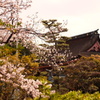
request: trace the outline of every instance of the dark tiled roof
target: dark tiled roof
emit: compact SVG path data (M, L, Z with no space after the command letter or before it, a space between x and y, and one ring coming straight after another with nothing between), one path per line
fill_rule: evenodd
M79 35L73 36L69 39L71 40L74 39L83 38L84 37L93 35L98 34L98 28L97 30L85 33Z
M91 32L90 32L75 36L71 37L71 39L70 39L65 43L69 44L70 51L72 52L72 56L82 55L86 54L84 55L87 55L91 52L87 52L88 49L94 45L97 40L100 44L99 40L100 41L99 37L98 30L96 30Z

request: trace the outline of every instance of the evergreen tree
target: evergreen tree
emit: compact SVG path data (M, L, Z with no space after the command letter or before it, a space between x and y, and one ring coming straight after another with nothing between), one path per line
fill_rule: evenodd
M46 29L47 27L47 32L45 34L44 33L42 37L46 40L44 41L50 44L52 44L56 47L54 48L57 48L57 41L60 37L60 33L62 32L66 32L67 30L67 28L63 28L62 25L62 23L56 22L58 21L53 19L51 20L43 20L42 22L45 27Z

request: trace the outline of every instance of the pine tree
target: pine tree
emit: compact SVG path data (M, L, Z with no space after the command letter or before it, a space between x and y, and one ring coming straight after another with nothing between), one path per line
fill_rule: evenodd
M42 22L45 27L48 31L44 34L43 35L42 37L46 40L44 41L50 44L53 44L53 47L54 45L57 50L57 40L61 37L60 34L60 33L68 31L67 30L67 28L63 28L62 25L63 24L56 21L58 20L53 19L51 20L43 20Z

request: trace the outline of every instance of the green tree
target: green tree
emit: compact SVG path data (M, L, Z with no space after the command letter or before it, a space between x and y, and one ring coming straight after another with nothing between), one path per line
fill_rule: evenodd
M57 40L57 45L59 49L59 51L64 51L69 48L69 46L66 42L69 38L70 37L62 36Z
M65 73L65 79L64 79L61 81L62 87L67 89L66 92L69 91L73 91L73 90L77 91L78 90L82 90L80 91L87 93L85 92L93 93L97 91L100 91L100 83L99 85L100 81L100 56L98 55L94 55L90 57L83 57L80 59L75 63L70 64L66 67L65 68L64 72L65 71L64 75Z
M67 30L67 28L63 28L62 23L56 22L58 21L53 19L51 20L43 20L42 22L45 27L47 30L47 31L45 34L44 33L42 37L46 40L44 41L48 43L53 43L56 49L57 47L57 41L60 37L60 33L62 32L66 32Z

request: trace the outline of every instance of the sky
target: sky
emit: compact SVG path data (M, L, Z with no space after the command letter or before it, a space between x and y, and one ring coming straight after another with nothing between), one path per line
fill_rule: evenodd
M24 15L23 20L26 20L26 16L29 15L36 14L34 13L38 12L38 18L46 20L51 19L56 19L59 21L57 22L62 22L63 24L63 20L67 22L67 26L66 27L68 28L68 32L64 33L65 36L73 36L89 32L93 31L100 28L100 0L32 0L33 2L32 1L32 6L22 13L23 17ZM99 30L98 32L100 32Z

